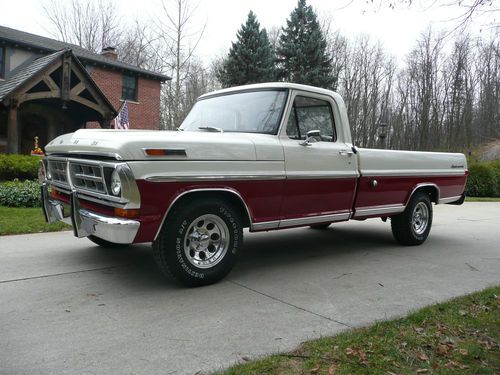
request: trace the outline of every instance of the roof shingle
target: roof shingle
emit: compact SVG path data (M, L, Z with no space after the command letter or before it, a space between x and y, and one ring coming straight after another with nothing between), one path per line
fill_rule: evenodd
M165 81L171 79L168 76L137 67L133 65L116 60L111 59L99 54L94 53L79 46L72 44L41 36L6 27L0 25L0 39L15 44L23 45L46 51L51 53L65 49L71 49L76 56L82 61L100 64L147 76L157 80Z
M52 54L41 57L35 60L18 71L11 77L4 81L0 81L0 103L4 97L21 85L27 80L51 63L63 54L64 50Z

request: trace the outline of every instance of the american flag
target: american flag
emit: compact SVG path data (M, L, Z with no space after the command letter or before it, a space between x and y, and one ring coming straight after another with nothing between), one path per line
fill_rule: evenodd
M128 102L124 101L114 121L114 128L116 129L120 129L125 130L129 128L130 127L128 115L128 108L127 103Z

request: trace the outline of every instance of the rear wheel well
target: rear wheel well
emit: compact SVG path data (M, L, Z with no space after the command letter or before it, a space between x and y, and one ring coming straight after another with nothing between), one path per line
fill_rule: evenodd
M423 192L428 195L429 195L430 200L436 204L438 204L439 198L439 188L435 185L424 185L422 186L417 186L412 192L408 198L406 202L406 206L408 204L410 200L415 194L419 192Z
M196 199L202 200L204 199L213 198L220 199L232 205L237 211L240 216L242 225L245 227L250 227L251 219L249 216L250 214L242 198L236 193L230 190L196 191L197 190L189 192L183 193L170 207L164 222L168 221L170 215L176 208L181 206Z

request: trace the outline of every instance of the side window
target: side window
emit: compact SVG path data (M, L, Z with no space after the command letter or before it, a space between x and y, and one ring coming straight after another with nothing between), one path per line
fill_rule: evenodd
M0 78L4 78L5 74L5 49L2 47L0 47Z
M301 96L297 96L294 101L294 105L287 124L287 135L293 139L306 139L308 131L315 130L319 130L320 132L322 141L335 141L334 121L330 103L323 100L305 97Z

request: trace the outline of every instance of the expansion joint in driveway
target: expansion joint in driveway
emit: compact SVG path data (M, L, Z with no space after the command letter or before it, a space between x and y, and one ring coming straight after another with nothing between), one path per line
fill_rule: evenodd
M89 269L59 273L53 274L34 276L22 278L5 280L0 280L0 284L7 283L22 281L37 279L53 277L61 276L65 275L83 273L88 272L99 271L115 269L124 266L107 266L109 267L105 267Z
M273 296L257 290L243 284L237 282L233 280L226 280L238 286L258 294L265 297L269 298L275 301L305 312L316 316L321 318L344 326L350 328L355 328L350 325L321 314L315 312L283 300Z

